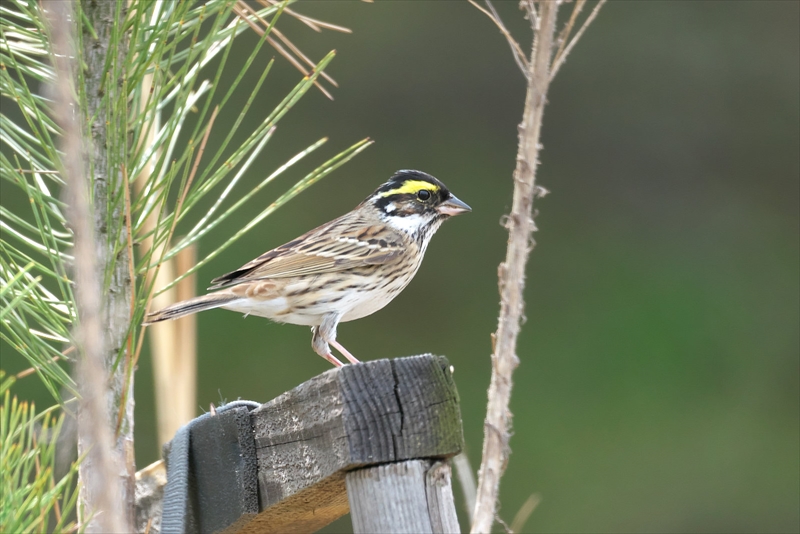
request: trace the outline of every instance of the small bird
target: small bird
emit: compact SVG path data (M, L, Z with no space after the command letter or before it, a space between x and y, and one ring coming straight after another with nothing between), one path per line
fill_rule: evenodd
M400 170L352 211L260 256L236 270L214 279L209 294L187 300L149 314L143 324L147 325L214 308L219 308L267 318L278 322L312 327L312 350L337 367L344 365L330 351L330 344L352 363L358 363L357 359L336 340L338 323L359 319L382 309L406 287L417 272L431 238L443 221L452 216L471 211L470 207L450 193L443 183L431 175L416 170Z

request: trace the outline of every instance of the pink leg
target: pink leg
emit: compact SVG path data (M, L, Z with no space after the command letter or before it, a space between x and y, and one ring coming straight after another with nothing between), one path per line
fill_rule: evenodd
M323 354L322 357L324 358L336 367L343 367L344 364L334 356L330 353L326 353L328 354Z
M351 353L340 344L334 340L330 342L330 346L331 345L335 348L343 355L352 363L360 363L360 361L354 357Z

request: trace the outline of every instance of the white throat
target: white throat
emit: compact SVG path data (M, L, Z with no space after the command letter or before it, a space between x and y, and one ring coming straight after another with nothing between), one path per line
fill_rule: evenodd
M392 228L403 232L410 236L415 237L419 234L426 225L430 222L429 218L419 214L411 214L413 215L401 216L390 216L385 219L386 223Z

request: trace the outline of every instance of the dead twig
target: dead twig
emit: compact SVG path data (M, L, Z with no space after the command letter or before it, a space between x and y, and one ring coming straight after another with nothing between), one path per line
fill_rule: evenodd
M539 29L539 20L537 11L535 5L534 0L520 0L520 4L519 6L521 10L525 11L525 18L531 22L531 26L534 31Z
M16 380L26 377L36 372L39 369L36 367L30 367L23 370L14 375ZM71 346L62 351L61 356L55 356L52 358L52 362L56 362L62 359L67 359L66 356L75 350L75 346Z
M588 27L596 17L600 10L607 0L600 0L585 21L581 27L566 47L561 54L557 55L553 62L551 69L550 80L552 80L570 52Z
M542 120L550 78L549 68L553 50L558 3L546 1L539 4L539 30L535 30L529 67L529 80L522 122L519 127L519 141L516 168L514 174L514 189L512 210L507 222L509 236L506 259L499 269L500 309L492 359L492 373L489 391L482 460L479 476L476 504L471 533L489 533L495 520L500 479L507 463L510 420L509 404L512 386L512 374L520 362L516 354L516 346L524 311L525 268L531 248L533 225L531 216L536 188L535 179L539 156Z
M556 41L558 48L554 57L557 58L561 55L568 42L568 39L574 25L587 0L577 0L567 23L565 24Z
M537 9L533 0L521 0L519 7L525 11L533 29L533 37L530 58L525 64L528 84L522 122L519 126L519 139L516 166L513 177L514 188L512 211L504 220L509 236L505 261L498 268L498 280L500 296L500 311L497 330L492 336L492 371L484 430L484 440L475 507L472 519L471 533L489 533L495 520L500 479L508 462L511 414L509 408L513 373L519 363L516 351L518 335L525 320L524 305L525 271L529 255L535 243L532 237L535 230L533 202L535 198L543 196L547 191L536 184L536 174L541 146L540 141L543 115L550 83L558 69L606 0L601 0L570 41L569 37L586 0L577 0L571 16L556 39L557 12L560 2L551 0L539 0ZM518 513L511 530L522 527L538 502L533 495ZM490 17L501 29L517 57L516 41L510 36L489 2L490 13L471 0L469 1Z
M170 440L180 426L192 418L194 412L195 398L196 359L195 340L185 342L181 336L185 329L179 322L167 322L147 327L151 334L154 369L159 444ZM166 237L159 245L155 245L154 234L143 241L143 248L154 251L152 257L158 257L156 265L145 274L150 289L165 284L180 274L176 258L164 259L182 211L184 202L196 174L219 109L215 107L207 124L188 177L179 196ZM154 301L159 308L181 300L177 287L173 289L155 297L152 291L148 291L145 309L149 309ZM158 225L155 212L145 220L145 231L156 229ZM138 360L144 328L133 356L134 365ZM195 283L193 278L181 287L184 292L187 285ZM182 372L180 379L174 377Z
M483 8L474 0L467 0L474 6L488 17L500 30L506 39L511 49L515 61L523 74L527 80L529 73L528 62L520 46L507 29L503 23L494 7L489 0L485 0L488 10Z

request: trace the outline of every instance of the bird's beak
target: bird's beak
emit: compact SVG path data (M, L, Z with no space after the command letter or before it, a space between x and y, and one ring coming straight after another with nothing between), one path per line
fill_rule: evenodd
M472 211L468 205L451 194L450 197L436 208L439 213L444 215L451 216L457 215L463 213Z

